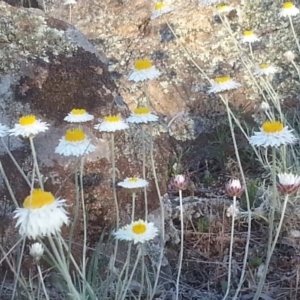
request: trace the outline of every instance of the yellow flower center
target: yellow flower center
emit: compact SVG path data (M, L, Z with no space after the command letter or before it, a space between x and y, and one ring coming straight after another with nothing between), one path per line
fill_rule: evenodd
M289 9L294 7L294 4L291 2L286 2L284 3L283 4L283 9Z
M282 131L284 126L283 123L282 123L278 121L267 121L262 124L262 128L264 132L269 133L273 133L280 132Z
M117 123L121 121L121 120L120 116L114 115L110 116L108 116L104 117L104 121L106 122L113 123Z
M219 5L221 6L217 6L217 10L220 12L226 10L228 6L226 5Z
M146 70L151 68L152 66L152 64L150 60L148 59L140 59L142 60L137 60L135 63L135 69L140 71L141 70Z
M215 82L219 84L223 84L228 82L230 80L230 76L225 76L223 77L219 77L215 78Z
M147 228L145 224L143 223L138 223L134 225L133 225L132 229L133 233L137 234L141 234L145 233Z
M134 183L138 182L138 178L135 177L131 177L131 179L130 177L128 181Z
M54 196L50 192L46 192L40 189L34 189L32 192L32 194L26 197L23 203L23 207L29 209L36 209L41 208L44 206L52 204L55 200ZM44 221L47 222L47 220Z
M260 67L260 69L265 69L269 68L269 64L261 64Z
M24 116L19 119L19 124L23 126L26 126L34 124L36 121L36 117L33 115L26 115L28 116Z
M249 31L245 31L244 30L243 35L247 37L255 35L253 34L255 33L251 30L247 30Z
M150 109L147 107L138 107L140 108L136 108L134 111L135 114L138 115L146 115L150 113Z
M160 10L164 8L165 4L162 2L157 2L155 5L154 9L156 10Z
M82 129L78 128L74 128L76 129L71 129L67 130L65 136L65 140L69 142L78 142L83 141L86 137L86 136Z
M86 112L86 110L84 109L72 109L71 114L76 115L84 115Z

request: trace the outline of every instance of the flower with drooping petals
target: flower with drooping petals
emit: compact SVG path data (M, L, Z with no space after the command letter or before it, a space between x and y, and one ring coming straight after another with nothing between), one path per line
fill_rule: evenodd
M39 261L42 256L44 252L44 248L42 244L38 242L35 243L30 246L30 250L29 254L37 261Z
M39 120L33 115L28 115L21 117L18 124L15 124L14 128L9 130L10 134L10 135L26 137L34 136L41 132L43 132L47 130L49 126L50 125L46 123Z
M20 226L19 231L20 235L25 238L26 237L34 239L41 237L47 236L54 235L59 232L61 228L64 224L68 225L69 222L66 210L64 208L66 200L62 199L55 199L52 193L43 191L40 189L34 189L30 195L26 197L23 203L23 208L17 208L14 213L15 213L14 218L18 218L17 219L16 227Z
M223 91L236 89L242 86L241 85L241 84L237 82L230 78L230 76L225 76L221 77L218 77L214 79L214 82L208 91L208 93L216 93L223 92Z
M295 15L299 14L299 9L291 2L284 2L280 11L279 16L282 17L288 17L297 16Z
M240 197L243 193L245 189L245 187L241 185L240 180L236 179L233 179L229 181L225 186L226 193L231 197Z
M296 175L289 173L279 173L278 176L279 182L277 183L277 187L280 192L284 194L292 194L298 191L298 190L300 186L300 177L297 175Z
M165 3L161 2L157 2L154 7L154 9L151 16L151 20L155 19L164 14L166 14L172 11L173 10L172 8L167 6Z
M242 43L253 43L258 41L261 39L251 30L247 30L243 32L243 38L241 40Z
M104 117L103 122L94 126L94 128L101 132L114 132L120 130L128 129L129 127L127 123L122 120L120 116L115 115L112 115Z
M77 156L75 157L81 156L85 154L88 154L95 151L96 147L92 144L91 145L91 140L87 137L81 128L75 128L73 129L68 129L66 132L65 136L63 136L60 140L59 144L55 149L55 153L57 153L66 156Z
M133 244L140 243L144 243L153 239L157 235L158 231L154 224L155 223L144 221L140 219L140 220L133 222L132 223L121 228L114 233L115 237L120 240L132 241L135 243Z
M267 64L262 64L255 70L256 71L252 74L256 76L261 76L266 75L266 76L274 74L279 71L274 66Z
M291 130L281 122L279 121L267 121L262 124L261 131L259 132L254 132L254 135L249 138L249 142L254 146L258 146L267 147L269 146L274 147L278 147L282 145L292 144L296 142L297 139L293 133L293 130Z
M130 117L127 118L127 122L132 123L143 123L154 122L158 120L158 117L150 112L150 109L147 107L139 107L135 109L134 110Z
M88 113L87 113L85 109L72 109L70 113L63 119L66 121L72 123L80 123L90 121L94 119L94 116Z
M131 81L137 82L146 80L150 79L154 79L160 76L161 73L157 70L155 66L154 67L149 59L140 59L135 61L134 69L133 70L128 77L128 80Z
M0 138L2 138L8 135L9 133L9 129L6 125L0 124Z
M127 178L123 181L118 183L118 186L120 186L124 188L130 189L134 189L141 188L148 186L149 182L145 180L140 178L134 177L130 177L132 178Z

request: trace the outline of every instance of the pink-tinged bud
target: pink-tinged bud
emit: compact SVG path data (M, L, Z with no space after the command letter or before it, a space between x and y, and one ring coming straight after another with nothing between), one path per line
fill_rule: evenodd
M176 190L184 190L188 189L189 185L189 179L184 175L176 175L171 181L170 183L172 188Z
M226 193L231 197L240 197L243 193L245 189L245 187L243 186L241 186L240 180L236 179L233 179L229 181L225 186Z
M279 181L277 184L277 190L283 194L293 194L297 192L300 186L300 177L297 175L290 174L286 173L279 173L278 176Z

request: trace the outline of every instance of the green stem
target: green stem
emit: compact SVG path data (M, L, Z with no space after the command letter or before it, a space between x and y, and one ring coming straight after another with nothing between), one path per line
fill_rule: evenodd
M1 139L2 143L6 151L9 156L20 173L25 181L28 185L30 188L31 186L30 182L24 172L19 165L15 159L11 152L8 148L6 144L3 139L2 137Z
M37 263L37 267L39 276L43 291L44 291L44 293L46 300L50 300L50 299L47 292L44 282L44 281L41 270L39 263Z
M178 266L178 271L176 283L176 292L175 299L178 300L179 298L179 285L181 273L183 257L184 236L184 228L183 211L182 192L182 190L179 190L180 211L181 230L181 237L180 250Z
M0 171L2 175L7 188L11 197L13 201L15 206L18 207L19 207L19 205L16 199L12 189L9 181L7 177L2 164L0 160Z
M35 147L33 141L34 136L30 136L29 139L32 152L33 159L37 174L39 183L41 189L44 190L42 177L39 169L37 158Z
M136 194L134 191L132 194L132 211L131 222L134 222L135 212L135 204Z
M145 132L144 125L142 125L142 153L143 157L142 158L143 162L142 169L143 175L143 179L146 180L146 145ZM147 191L147 187L144 187L144 194L145 212L145 221L147 221L148 213L148 206Z
M299 52L300 54L300 47L298 39L296 34L295 31L292 20L291 16L290 15L288 16L290 23L291 27L295 42L296 42Z
M228 296L230 291L231 279L232 260L233 247L234 239L234 228L235 218L236 200L236 196L234 196L233 199L233 210L231 226L231 230L230 245L229 253L228 272L228 276L226 292L223 298L223 300L227 299Z
M272 173L273 193L272 198L272 202L270 206L269 230L268 245L267 252L267 256L264 268L264 271L261 277L255 294L253 300L258 300L262 292L268 270L268 269L272 254L271 250L272 248L273 235L274 223L274 218L275 214L277 189L276 186L276 148L272 146L272 167L271 171Z
M86 214L84 198L84 194L83 177L84 159L83 155L81 159L80 170L80 181L81 201L83 218L83 222L84 238L83 243L82 260L82 264L83 284L83 299L86 299L86 253L87 247L86 249L87 239L87 225Z

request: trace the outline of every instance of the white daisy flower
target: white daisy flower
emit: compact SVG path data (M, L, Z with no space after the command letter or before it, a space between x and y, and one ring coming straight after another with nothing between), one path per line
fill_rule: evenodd
M66 121L72 123L78 123L90 121L94 119L94 116L88 113L87 113L85 109L72 109L72 111L63 119Z
M255 70L256 71L252 74L256 76L261 76L266 75L266 76L274 74L279 71L277 69L277 68L271 65L267 64L262 64Z
M127 122L132 123L143 123L154 122L158 120L158 117L150 112L150 109L147 107L139 107L134 110L130 117L127 118Z
M226 216L228 217L232 217L234 216L235 218L239 215L240 211L238 207L236 206L235 208L233 204L232 204L227 208L226 212Z
M279 16L282 17L286 17L297 16L295 15L299 14L299 9L297 7L296 8L292 2L284 2L280 11Z
M44 131L48 130L49 124L46 123L36 119L37 118L33 115L26 115L28 116L24 116L19 119L19 124L15 124L14 128L9 130L10 134L10 135L19 136L25 137L34 136L41 132L46 132Z
M9 133L9 128L5 125L0 124L0 138L2 138L8 135Z
M81 128L74 128L76 129L71 129L67 130L65 136L61 138L59 144L55 149L55 153L57 153L66 156L81 156L96 151L96 146L92 145L90 139L86 137L86 135Z
M127 123L122 120L120 116L114 115L110 115L112 116L108 116L104 117L103 122L94 126L94 128L101 132L103 131L106 132L114 132L120 130L128 129L129 127Z
M158 232L158 230L154 225L154 223L150 222L144 221L140 219L140 220L133 222L132 223L121 228L114 233L115 237L120 240L132 241L135 243L133 244L140 243L146 243L144 242L154 239Z
M69 222L66 210L64 208L66 200L62 199L55 199L52 193L43 191L40 189L34 189L30 195L26 197L23 203L23 208L17 208L14 213L15 213L14 218L18 218L17 219L16 227L20 226L19 230L19 234L23 237L27 237L33 239L46 236L54 235L59 232L61 228L64 224L68 225Z
M220 2L220 0L198 0L199 4L200 4L205 7L208 6L215 4Z
M241 84L231 79L230 76L226 76L222 77L218 77L214 79L214 82L211 87L208 91L208 93L216 93L223 92L223 91L236 89L242 86L241 85Z
M217 5L216 14L225 14L230 12L235 9L233 8L235 7L233 7L229 5L219 5L218 7Z
M166 14L172 11L172 8L169 7L164 4L166 3L161 2L157 2L154 7L154 11L152 12L151 19L152 20L159 17L160 16L164 14Z
M161 73L157 70L155 66L154 67L149 59L141 59L136 61L135 62L134 68L133 70L128 77L128 80L131 81L137 82L146 80L150 79L154 79L160 76Z
M77 4L77 1L75 0L67 0L62 4L65 5L73 5Z
M30 250L29 254L37 261L40 260L40 259L44 253L44 248L42 244L38 242L35 243L30 246Z
M289 127L282 125L284 124L278 121L267 121L262 124L261 131L259 132L254 132L254 135L249 138L249 142L254 146L258 146L267 147L269 146L274 147L278 147L282 145L292 144L296 142L298 140L292 132L294 131L287 128Z
M277 186L278 190L284 194L292 194L298 191L298 190L300 186L300 177L297 175L292 174L288 173L279 173L278 176L279 181L277 184Z
M256 34L251 30L248 30L243 32L243 38L241 40L242 43L252 43L256 42L260 40L260 38L258 38Z
M134 177L130 177L132 178L127 178L123 181L118 183L118 186L120 186L124 188L131 189L142 188L148 186L149 182L145 180L140 178Z

